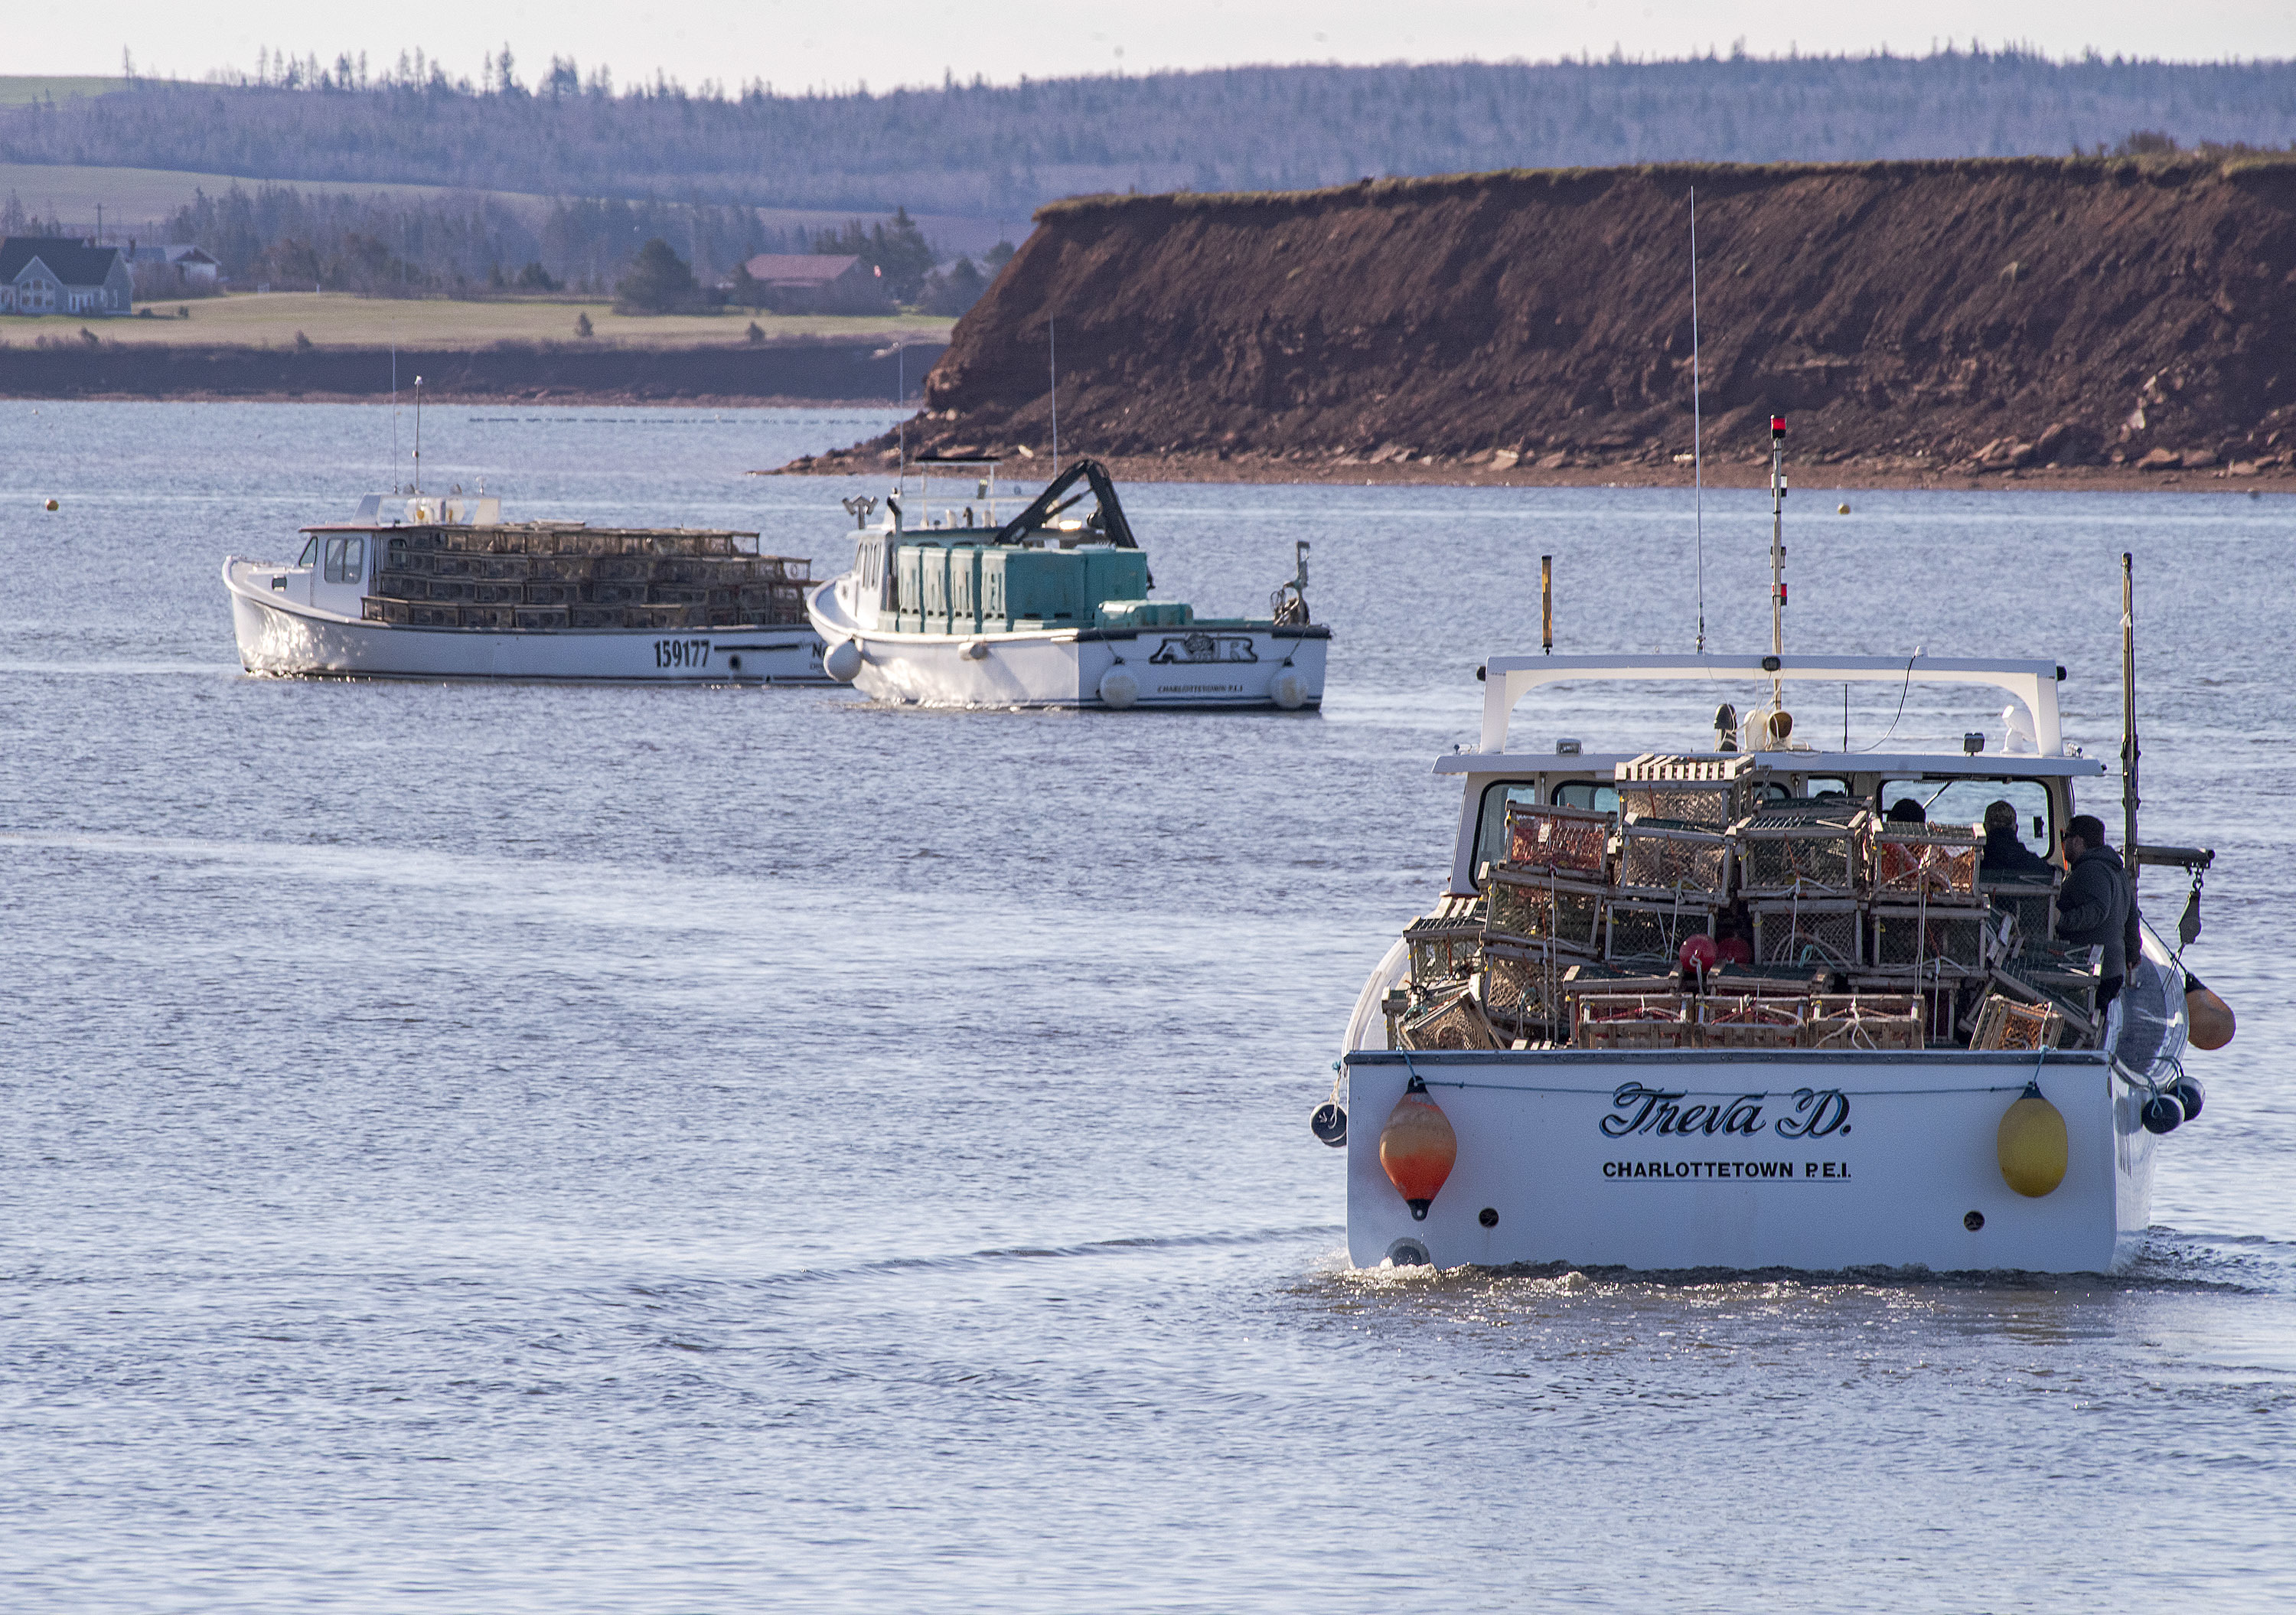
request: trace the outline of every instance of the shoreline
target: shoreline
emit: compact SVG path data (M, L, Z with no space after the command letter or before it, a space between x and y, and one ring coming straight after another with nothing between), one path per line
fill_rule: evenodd
M1519 465L1502 470L1460 462L1398 465L1203 454L1096 456L1120 482L1252 483L1268 485L1396 487L1693 488L1690 468L1636 463L1544 468ZM2227 466L2144 471L2129 465L1914 469L1842 463L1827 465L1797 462L1788 455L1789 492L1930 491L2296 492L2296 466L2273 464L2234 476ZM878 475L893 469L891 456L846 451L801 458L765 475ZM1704 486L1716 490L1767 490L1768 462L1708 463ZM1004 460L1005 471L1024 466L1030 476L1050 461L1041 457Z

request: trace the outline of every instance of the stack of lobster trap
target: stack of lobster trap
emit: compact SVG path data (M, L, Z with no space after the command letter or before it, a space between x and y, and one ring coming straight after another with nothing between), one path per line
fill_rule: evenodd
M1521 801L1508 805L1505 857L1480 869L1481 896L1445 896L1434 912L1406 927L1410 983L1386 999L1390 1045L1416 1049L1570 1045L1588 1048L1918 1049L1931 1044L1995 1047L2092 1033L2097 950L2070 950L2048 941L2054 888L1991 889L1980 881L1984 837L1974 828L1888 822L1846 798L1784 798L1758 757L1641 757L1617 766L1618 813ZM1685 943L1695 936L1713 939L1718 966L1684 974Z
M598 529L574 523L544 523L390 528L374 535L382 549L372 594L363 599L364 619L406 626L513 630L716 628L788 626L804 622L803 594L810 579L808 561L758 553L756 534L699 529Z

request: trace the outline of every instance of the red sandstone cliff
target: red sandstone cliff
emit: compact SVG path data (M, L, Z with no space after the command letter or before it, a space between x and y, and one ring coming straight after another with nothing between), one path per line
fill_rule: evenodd
M2015 463L2287 465L2296 447L2296 162L2087 159L1507 173L1268 195L1093 198L1056 204L957 332L926 387L930 413L911 429L910 447L1046 449L1047 317L1057 317L1062 448L1112 455L1205 456L1313 467L1402 461L1562 466L1664 466L1691 445L1688 194L1697 187L1702 369L1709 455L1759 454L1769 411L1794 415L1796 457L1889 471ZM873 461L877 443L840 462Z

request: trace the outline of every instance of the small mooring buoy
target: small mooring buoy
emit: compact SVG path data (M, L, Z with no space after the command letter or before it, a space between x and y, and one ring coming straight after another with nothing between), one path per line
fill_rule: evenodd
M2036 1084L2029 1082L2022 1094L2005 1111L1997 1132L1997 1154L2002 1176L2012 1191L2029 1198L2040 1198L2053 1192L2063 1180L2069 1163L2068 1135L2062 1113L2041 1094Z
M1851 506L1846 502L1839 504L1837 514L1847 515L1851 513Z
M1378 1149L1382 1166L1411 1209L1414 1219L1424 1220L1430 1205L1449 1176L1458 1153L1456 1135L1448 1119L1430 1096L1424 1082L1414 1073L1382 1128Z
M51 512L58 511L60 507L59 501L53 497L49 497L45 503L45 509Z

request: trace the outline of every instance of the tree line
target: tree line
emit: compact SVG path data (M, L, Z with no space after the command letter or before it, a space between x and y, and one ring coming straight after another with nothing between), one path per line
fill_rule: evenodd
M136 79L120 92L0 110L0 160L180 168L285 180L437 184L560 196L683 196L696 204L886 212L898 201L926 211L1016 219L1049 199L1091 192L1291 188L1390 176L1670 160L1762 161L2064 154L2150 129L2178 141L2278 148L2296 143L2296 62L2185 63L1949 49L1923 56L1819 57L1250 68L833 94L783 94L761 81L690 91L670 80L617 88L610 72L557 57L530 86L506 45L477 80L453 77L419 52L372 73L362 60L264 57L258 78L203 84Z

